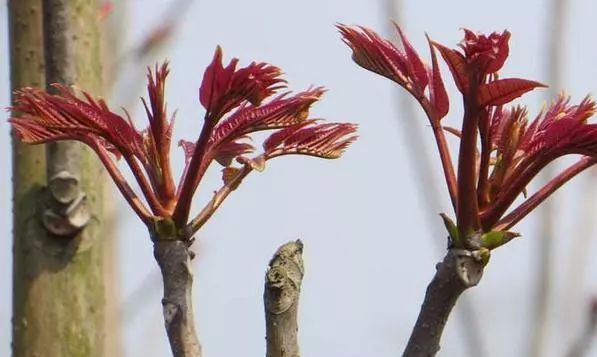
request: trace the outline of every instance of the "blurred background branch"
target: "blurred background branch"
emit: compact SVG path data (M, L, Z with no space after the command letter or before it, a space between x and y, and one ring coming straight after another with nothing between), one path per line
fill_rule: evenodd
M572 345L570 350L567 355L567 357L581 357L588 356L592 347L597 339L597 298L593 298L589 303L587 307L584 308L585 314L583 314L584 321L584 325L577 338Z
M539 209L538 232L532 241L538 246L533 250L533 259L537 261L536 270L535 289L531 298L533 308L529 344L529 356L534 357L544 356L545 342L549 329L549 318L552 307L552 287L554 283L553 268L554 241L556 237L556 217L560 214L555 205L558 195L545 201ZM546 27L545 32L548 46L546 50L546 76L549 87L546 92L546 100L550 102L563 87L563 63L565 51L564 46L564 40L566 36L566 31L568 8L568 0L551 0L550 5L550 10L546 19ZM553 177L556 171L553 164L546 167L540 175L539 181L546 183Z

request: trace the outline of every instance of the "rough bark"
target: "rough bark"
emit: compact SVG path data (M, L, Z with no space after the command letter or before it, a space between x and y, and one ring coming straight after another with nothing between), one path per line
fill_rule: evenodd
M101 198L101 185L95 185L102 171L90 151L82 152L78 165L80 172L76 176L77 185L85 195L85 209L82 213L90 218L85 228L66 237L60 237L49 233L42 222L52 195L46 187L50 181L47 172L53 172L46 163L46 146L26 146L13 137L14 213L13 328L13 357L103 356L104 290L102 272L102 249L99 238L102 219ZM45 83L43 16L44 10L42 0L10 0L9 15L12 89L17 89L26 86L44 87ZM100 88L99 53L96 24L96 1L67 1L66 23L71 29L68 41L72 49L71 56L61 59L71 61L74 70L73 81L96 94ZM54 186L52 190L68 196L70 184L76 181L68 179L66 192ZM80 223L78 214L73 222Z
M301 240L285 243L278 249L271 260L265 278L264 302L266 325L266 357L299 357L298 328L297 318L299 298L304 271L302 255L303 245Z
M172 352L174 357L201 357L202 353L200 344L195 330L192 303L192 286L193 278L190 259L191 255L186 242L178 240L154 240L154 256L161 270L164 288L162 303L165 326Z
M442 262L437 264L435 275L427 288L423 304L404 353L402 357L425 357L434 356L440 349L440 339L449 316L460 295L467 289L477 285L482 276L484 264L469 251L450 249Z

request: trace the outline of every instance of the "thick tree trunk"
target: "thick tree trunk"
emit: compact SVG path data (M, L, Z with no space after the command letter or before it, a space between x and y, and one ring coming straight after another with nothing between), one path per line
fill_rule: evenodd
M102 221L101 169L96 158L89 150L76 149L78 158L62 157L63 162L46 162L46 156L53 159L44 146L26 146L13 138L14 202L13 335L13 357L54 357L103 357L104 315L104 289L102 273L103 256L100 230ZM75 0L71 1L10 0L9 7L12 88L17 89L26 86L44 87L45 83L43 17L54 33L45 36L46 58L51 58L53 63L47 79L67 80L98 94L101 83L96 1ZM71 176L65 182L63 177L52 180L48 174L53 176L65 169ZM77 190L62 190L61 183L75 184ZM56 147L53 152L72 152L72 148ZM74 192L82 192L85 196L68 196ZM79 225L83 226L81 230L68 232ZM52 10L53 6L63 7L56 12ZM45 189L51 181L55 186ZM53 233L66 233L62 237ZM67 211L65 207L76 208Z

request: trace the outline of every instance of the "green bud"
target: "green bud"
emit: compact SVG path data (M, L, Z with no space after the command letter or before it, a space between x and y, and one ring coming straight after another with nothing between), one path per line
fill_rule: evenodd
M165 218L157 218L154 222L154 233L157 240L172 240L176 239L177 235L177 231L176 226L172 218L167 217Z
M504 231L491 231L481 235L481 246L490 250L494 249L508 242L514 238L520 236L520 234L514 232Z
M463 246L460 238L460 234L458 229L456 225L446 214L442 213L440 213L440 215L449 234L453 247L459 248L463 248Z

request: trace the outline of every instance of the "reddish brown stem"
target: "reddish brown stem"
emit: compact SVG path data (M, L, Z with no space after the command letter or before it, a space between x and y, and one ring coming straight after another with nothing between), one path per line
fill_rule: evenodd
M130 167L132 172L140 187L151 209L155 215L164 216L162 217L168 216L169 212L166 211L161 203L157 198L154 191L137 160L129 154L123 154L123 156Z
M225 199L241 182L253 169L248 165L245 165L239 173L233 179L218 190L213 197L204 207L199 213L186 227L184 236L188 238L192 237L194 233L198 231L214 213Z
M156 67L156 80L155 85L161 84L158 88L158 92L151 101L152 105L152 114L158 118L154 118L153 123L155 123L155 128L152 124L152 129L157 155L159 159L160 172L161 176L160 181L161 181L160 194L164 201L168 201L173 199L175 189L170 164L169 153L170 145L165 145L164 141L170 142L169 137L167 140L167 133L168 129L165 125L167 121L164 98L165 96L165 77L160 79L158 77L158 71Z
M435 139L439 153L445 179L447 184L452 205L455 211L457 208L458 193L457 186L457 182L451 157L446 138L443 130L440 124L434 125L432 121L432 126Z
M524 189L540 170L548 164L551 160L547 160L543 159L538 161L526 163L520 163L516 169L505 182L502 187L507 188L504 192L500 192L496 201L485 211L481 213L481 219L483 228L488 229L494 226L500 218L512 204L518 195L522 193Z
M162 175L163 185L163 196L166 201L165 203L167 207L165 208L168 210L173 209L173 207L169 207L168 203L174 200L175 196L175 189L173 177L172 173L169 152L170 147L165 147L160 150L161 162Z
M565 183L570 180L578 174L588 168L597 163L597 159L589 157L585 157L571 166L552 179L528 199L522 204L516 208L509 214L499 221L495 226L494 230L508 230L522 219Z
M489 166L491 150L489 123L489 118L487 110L483 110L480 116L479 123L479 130L481 142L481 148L479 172L478 176L477 195L478 205L482 208L486 206L489 201L489 187L488 183L489 171Z
M187 221L189 216L192 199L205 170L200 170L202 166L206 167L204 161L208 143L211 133L217 122L217 118L212 118L206 114L200 135L195 145L195 149L187 169L185 177L181 178L182 182L179 186L180 187L177 204L173 214L173 218L177 226L182 227Z
M115 183L120 192L135 212L146 225L151 224L151 214L144 205L129 185L118 168L110 158L105 150L102 146L90 143L90 146L94 148L99 158Z
M450 197L453 208L456 212L457 206L458 193L457 190L457 182L449 148L445 135L443 127L441 125L441 119L437 117L434 110L428 100L424 97L415 97L419 102L423 108L429 120L432 127L434 136L440 157L446 183L447 184Z
M465 110L463 122L458 164L458 190L459 198L457 202L457 224L460 230L461 237L465 237L473 231L479 230L480 226L478 214L476 167L477 132L480 113L476 99L476 90L472 86L467 96L464 101Z

